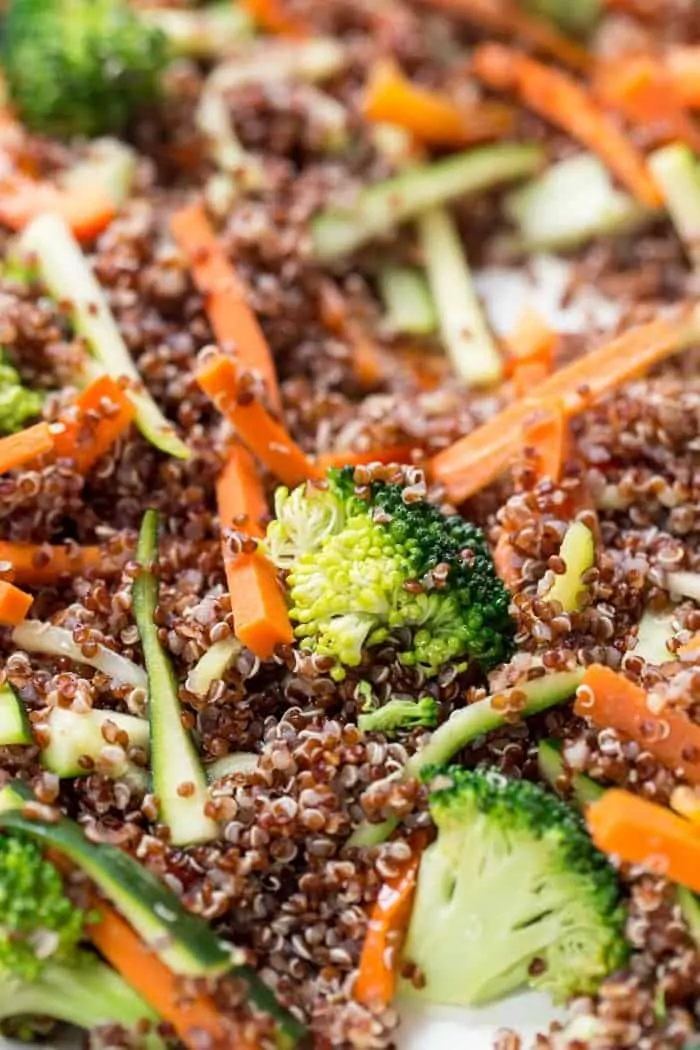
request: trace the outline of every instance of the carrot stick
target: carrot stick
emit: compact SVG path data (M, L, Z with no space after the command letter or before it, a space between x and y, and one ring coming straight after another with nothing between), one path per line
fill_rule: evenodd
M268 515L268 506L254 461L248 450L239 444L235 444L230 451L228 459L216 483L217 504L221 528L230 528L242 531L251 537L260 538L264 535L263 521Z
M8 626L16 626L25 619L33 601L33 597L16 587L11 583L5 580L0 580L0 624Z
M652 127L664 141L683 141L696 151L700 151L700 128L686 111L685 104L669 72L662 61L649 54L645 54L616 60L600 67L594 76L593 89L595 94L603 104L617 110L632 123L644 128Z
M517 38L524 43L554 58L573 69L584 71L590 66L591 59L587 50L556 29L550 22L527 13L513 0L421 0L425 5L442 10L446 13L459 17L491 32Z
M412 854L394 877L386 881L381 887L369 921L362 950L354 993L355 999L366 1006L387 1008L391 1002L395 993L396 975L401 947L410 917L420 862L426 839L424 834L417 833L411 838Z
M269 346L258 321L247 300L246 295L233 266L220 245L202 206L194 203L178 211L171 217L171 231L178 245L189 259L194 283L205 298L206 310L217 342L226 350L230 343L236 350L240 361L247 369L259 371L266 384L267 393L273 407L279 412L281 400L273 358Z
M670 77L680 98L685 105L691 108L700 108L700 45L674 46L663 57Z
M196 377L200 386L235 427L241 438L261 462L286 485L293 487L307 479L321 476L321 471L304 453L291 438L283 426L275 420L260 402L250 399L241 390L235 362L221 354L216 354L198 372Z
M691 784L700 784L700 729L683 713L667 706L658 714L649 709L645 691L624 676L601 665L591 665L586 671L574 707L576 714L589 719L599 728L614 728L635 740L661 763L683 775Z
M560 480L569 445L567 421L558 403L555 402L545 408L542 414L531 423L524 427L524 441L525 447L534 451L536 457L539 476L556 481Z
M100 953L110 964L142 997L161 1018L172 1026L178 1037L189 1050L199 1050L204 1034L218 1050L234 1045L243 1049L242 1044L232 1038L233 1034L211 996L184 988L182 980L172 973L144 943L123 918L111 906L97 899L91 913L98 913L99 918L86 927L89 937Z
M369 121L391 123L402 127L423 144L463 146L470 143L503 137L511 132L514 124L514 114L510 108L498 103L484 102L461 108L445 94L411 83L393 61L378 62L370 73L363 100L364 117Z
M99 458L106 453L129 426L134 416L134 409L130 400L120 386L108 374L95 379L78 397L72 406L62 417L63 431L54 435L55 448L57 456L73 460L81 473L85 474Z
M300 39L310 36L310 29L302 20L288 11L284 0L242 0L242 6L250 15L260 28L272 34Z
M625 862L643 865L655 874L662 875L674 882L700 893L700 837L695 825L665 808L622 789L610 789L586 809L586 821L594 843L600 850Z
M395 445L385 447L373 448L365 451L347 450L341 450L320 454L316 459L316 463L324 472L330 468L341 468L345 466L358 466L376 462L386 464L394 463L409 464L413 462L413 457L416 447L411 445Z
M533 308L526 308L522 312L508 341L513 358L510 364L515 397L522 397L528 394L552 373L554 362L554 353L558 339L557 333L552 330L542 316Z
M662 318L632 329L558 371L533 391L530 399L513 403L477 429L434 457L430 464L433 479L443 484L451 501L460 503L497 478L519 454L523 441L523 428L538 406L558 399L564 418L568 419L691 342L695 335L691 314L685 314L673 322Z
M502 532L496 544L493 555L495 568L498 575L508 588L512 590L520 580L520 564L517 558L515 550L506 532Z
M377 386L385 377L385 368L376 344L368 338L361 326L350 318L345 300L337 285L332 280L325 280L321 286L320 307L322 321L329 329L347 342L352 349L355 378L362 389L367 390Z
M644 158L602 110L597 106L584 86L562 71L547 66L505 46L490 43L479 46L474 52L472 70L483 82L495 90L513 90L523 104L598 154L614 174L644 204L653 208L662 204L662 197L646 166Z
M689 657L700 652L700 633L697 633L686 643L678 648L676 652L679 657L687 656Z
M101 575L116 571L114 566L105 560L105 552L100 546L80 546L76 545L54 546L46 544L25 544L8 541L0 541L0 563L6 562L11 565L14 579L22 585L38 587L49 586L58 582L64 577L82 575L91 571L98 571Z
M48 424L41 422L16 433L0 438L0 474L24 465L41 456L54 450L54 437Z
M82 241L91 240L107 227L116 214L115 204L100 186L82 186L73 190L59 188L47 182L37 181L17 172L0 179L0 222L16 231L20 231L31 221L39 215L46 212L58 213L70 227L77 238Z

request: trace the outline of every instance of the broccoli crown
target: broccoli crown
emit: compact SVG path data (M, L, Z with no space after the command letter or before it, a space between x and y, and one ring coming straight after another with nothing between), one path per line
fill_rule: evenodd
M267 529L267 550L274 563L288 571L290 614L303 647L337 660L335 677L342 677L342 666L358 666L363 648L378 645L403 628L410 628L410 641L400 652L401 661L433 676L448 661L464 656L486 670L511 655L514 628L508 611L509 594L497 576L483 532L457 515L447 516L429 502L417 498L401 484L379 481L356 489L353 468L329 471L327 486L307 485L292 491L278 489L275 500L276 518Z
M0 837L0 966L7 973L31 981L36 980L50 959L56 960L71 956L82 935L85 915L66 897L61 876L55 867L44 858L40 846L19 835Z
M364 732L380 732L390 735L399 730L408 730L418 727L432 728L437 724L438 706L434 698L426 696L419 700L394 698L379 708L361 713L358 718L358 726Z
M623 933L624 916L616 874L604 856L593 846L579 817L562 801L538 785L525 781L510 781L494 770L469 770L453 767L436 773L429 807L439 835L423 856L405 953L425 975L425 988L417 993L430 1001L470 1006L499 998L525 985L548 992L556 1001L594 992L602 979L624 962L627 951Z
M123 131L136 107L154 97L159 88L159 74L166 60L168 51L165 37L159 30L145 24L124 0L11 0L5 20L2 50L3 67L9 94L25 123L34 130L66 138L78 135L91 137Z
M19 374L13 366L0 354L0 433L13 433L23 428L26 422L40 414L43 402L43 396L39 393L23 386Z

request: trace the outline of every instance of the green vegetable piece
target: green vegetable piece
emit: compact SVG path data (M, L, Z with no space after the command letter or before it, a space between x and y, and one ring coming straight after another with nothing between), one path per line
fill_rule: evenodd
M405 981L405 992L426 1002L465 1006L495 1001L525 986L549 993L559 1003L576 994L593 994L603 979L625 961L628 951L624 935L625 910L620 906L620 890L616 874L602 853L593 846L578 815L553 794L526 780L508 780L496 770L469 770L455 767L436 771L429 809L438 831L437 840L424 852L403 956L417 965L426 982L419 991Z
M503 362L487 322L474 285L471 272L456 224L445 208L435 208L422 214L418 220L419 238L425 262L428 280L437 311L439 328L444 348L457 375L470 385L487 385L497 383L503 374Z
M408 731L417 727L433 728L436 724L438 716L438 706L433 697L426 696L417 701L410 699L393 699L384 705L369 712L359 714L357 723L362 732L379 732L391 736L396 735L397 731Z
M33 736L24 706L12 686L6 682L0 688L0 746L21 745L28 745L33 743Z
M581 667L570 671L560 671L521 684L494 696L489 696L456 711L433 734L428 742L410 757L401 775L401 780L421 776L426 769L436 765L444 765L475 739L505 725L510 696L514 693L524 694L525 700L520 709L521 717L531 717L571 698L582 681L584 672ZM348 846L366 847L376 845L386 840L399 823L398 819L392 818L380 823L363 822L353 833L348 841ZM494 704L497 695L498 703Z
M662 194L674 225L692 264L696 269L700 268L700 168L697 158L690 148L680 143L676 143L655 151L647 160L655 180Z
M133 610L142 645L148 678L148 701L153 789L159 800L161 819L169 826L171 840L176 846L209 841L218 836L218 826L205 813L208 796L206 775L191 735L183 726L177 685L171 663L159 639L155 617L158 600L158 582L154 571L158 556L158 514L153 510L147 510L143 518L137 550L137 558L140 568L133 586ZM182 785L188 785L188 793L182 792Z
M650 609L646 609L643 615L638 628L637 640L633 650L634 656L640 656L648 663L659 665L677 659L676 654L671 652L668 647L668 643L676 634L673 613L657 613Z
M0 352L0 433L7 434L13 433L23 429L27 422L40 416L44 399L43 394L25 387L18 372L10 363L4 354Z
M122 777L128 779L134 767L124 752L122 760L113 755L114 747L109 748L108 758L102 757L108 741L103 733L110 725L128 736L129 746L147 750L149 745L149 724L145 719L115 711L93 709L86 712L78 712L68 708L54 707L47 711L38 726L48 737L48 745L41 750L41 762L43 767L63 779L84 776L93 768L117 778Z
M237 774L249 774L258 767L259 755L247 752L232 752L214 761L206 766L206 774L209 782L213 783L225 777Z
M579 35L587 35L593 30L603 14L604 8L603 0L575 0L571 2L567 0L526 0L525 7L533 13L553 22L565 31Z
M61 138L76 136L94 137L104 134L123 132L138 108L146 105L159 95L160 75L168 57L167 42L161 32L146 25L125 0L10 0L3 27L2 63L9 96L27 126L34 130Z
M200 697L205 697L212 683L221 679L240 654L243 647L241 642L233 635L229 635L213 644L202 656L194 668L190 671L185 684L189 691Z
M599 159L592 154L582 153L566 159L550 167L542 174L524 186L511 192L505 199L505 213L517 228L519 235L517 245L524 252L573 249L599 237L620 235L638 229L654 215L631 197L614 186L608 171Z
M251 18L243 8L233 3L219 2L202 8L190 9L171 7L139 8L139 17L147 26L160 32L166 37L172 53L193 58L214 58L224 56L238 45L248 42L254 34L254 27Z
M34 797L24 785L15 783L0 791L0 826L7 831L20 832L39 843L42 848L50 847L65 855L92 880L165 964L175 973L192 976L221 974L232 965L232 957L228 949L215 936L206 921L186 911L174 894L134 858L117 848L105 843L95 844L85 838L82 828L67 817L45 821L24 815L23 806Z
M689 889L683 886L676 886L676 897L691 936L700 949L700 901L696 895Z
M542 152L539 146L525 144L484 147L456 154L432 163L417 165L398 175L360 190L353 206L345 208L331 207L316 214L311 227L313 255L320 261L330 261L351 253L370 241L389 234L399 225L416 217L425 211L466 195L491 189L503 183L533 175L542 161Z
M435 307L424 272L420 268L391 265L384 265L379 272L379 285L385 308L387 321L392 331L398 334L421 335L431 334L435 331L437 322Z
M557 782L564 772L564 764L560 742L549 740L542 740L538 746L538 766L541 776L555 791ZM571 791L573 799L580 810L584 810L590 803L595 802L606 790L590 777L579 773L573 773L571 777Z
M595 564L595 542L591 530L581 522L574 522L568 528L563 540L559 554L565 565L564 573L555 576L554 582L544 596L549 601L556 601L560 603L565 614L579 609L587 588L581 578Z
M35 262L41 277L56 301L69 303L75 328L87 341L93 353L107 373L116 379L126 376L136 384L138 389L129 390L128 395L136 410L136 422L143 435L160 451L182 459L190 457L188 447L181 441L144 385L109 307L106 298L76 240L65 222L57 215L47 213L38 217L26 228L19 241L20 257Z

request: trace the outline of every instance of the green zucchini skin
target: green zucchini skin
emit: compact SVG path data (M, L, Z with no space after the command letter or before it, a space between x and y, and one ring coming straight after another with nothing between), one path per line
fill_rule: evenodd
M23 703L11 685L6 682L0 688L0 746L21 745L28 745L33 743L33 737L30 724Z

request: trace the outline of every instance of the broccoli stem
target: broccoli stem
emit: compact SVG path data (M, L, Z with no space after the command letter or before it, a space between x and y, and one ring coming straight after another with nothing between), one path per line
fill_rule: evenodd
M397 730L409 730L418 726L431 727L436 724L438 715L438 707L436 702L430 695L418 700L395 698L382 706L359 715L357 723L362 732L380 732L394 736Z
M382 266L379 275L379 285L386 312L387 321L393 332L400 334L410 334L421 335L433 333L436 327L436 313L430 290L424 273L420 268L391 265Z
M502 374L502 360L485 318L473 281L469 265L456 224L445 208L434 208L418 218L418 231L429 283L436 308L442 341L456 373L470 385L486 385L498 382Z
M77 242L64 220L57 215L47 213L40 216L29 225L20 238L19 247L22 256L37 265L41 276L54 298L59 302L69 303L76 330L83 335L106 372L116 379L126 377L139 387L127 391L136 411L136 422L143 435L160 451L182 459L189 459L189 449L179 438L144 385L109 307L107 300Z
M663 195L674 225L694 268L700 268L700 168L693 152L685 145L678 143L656 151L648 159L650 169Z
M429 741L409 758L400 777L403 780L420 776L427 767L444 765L460 751L476 738L507 724L508 698L515 693L525 695L525 701L519 708L520 717L530 717L570 698L575 692L585 673L581 667L570 671L561 671L527 682L498 694L504 700L494 707L495 696L490 696L457 711L433 733ZM391 818L375 824L365 820L353 833L347 843L348 847L364 847L377 845L386 840L399 823L398 818Z

